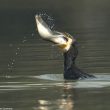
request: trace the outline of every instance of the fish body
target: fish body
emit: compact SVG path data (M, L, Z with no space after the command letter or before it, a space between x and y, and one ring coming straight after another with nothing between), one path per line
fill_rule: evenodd
M42 18L40 15L36 15L35 17L37 26L37 29L40 36L45 40L47 40L54 43L55 45L62 49L62 51L68 51L71 46L71 45L73 42L74 41L72 37L69 37L71 36L67 33L55 31L52 31L46 23Z

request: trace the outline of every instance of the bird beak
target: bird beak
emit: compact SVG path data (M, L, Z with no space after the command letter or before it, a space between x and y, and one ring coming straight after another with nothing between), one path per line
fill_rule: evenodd
M64 49L67 45L68 44L59 44L57 45L60 49Z

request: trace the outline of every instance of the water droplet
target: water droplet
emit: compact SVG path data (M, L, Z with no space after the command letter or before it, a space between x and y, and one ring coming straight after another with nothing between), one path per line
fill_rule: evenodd
M13 65L14 65L14 62L10 63Z
M24 40L22 41L23 43L27 41L28 40Z
M26 37L27 36L24 36L24 40Z
M13 44L9 44L9 47L13 47Z
M32 38L34 35L34 33L32 33Z
M17 51L15 54L18 55Z
M11 77L7 75L4 77L9 78Z
M10 66L8 69L9 70L11 70Z
M17 49L20 50L19 46Z
M14 62L15 62L15 59L11 60Z
M8 68L10 65L11 64L8 64Z

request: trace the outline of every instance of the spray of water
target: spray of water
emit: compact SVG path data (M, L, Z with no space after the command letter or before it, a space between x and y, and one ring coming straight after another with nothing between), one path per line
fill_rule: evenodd
M42 17L42 18L48 25L51 30L54 30L55 26L55 19L51 16L49 15L45 12L40 12L36 14L39 15Z
M8 70L9 71L5 74L6 78L10 78L9 75L11 75L7 73L12 73L16 65L18 57L21 55L21 51L22 47L19 45L21 44L25 44L28 40L28 37L26 36L24 36L22 40L21 39L20 44L19 43L17 47L16 47L14 55L10 57L10 58L7 65ZM41 16L43 19L48 25L51 30L54 30L55 26L55 21L53 17L47 14L47 12L43 11L41 11L37 13L36 14ZM52 45L52 54L51 58L58 58L58 57L62 55L57 52L59 51L54 51L55 49L54 45L53 47ZM11 43L10 42L9 47L14 48L15 48L15 45ZM36 37L34 32L33 31L31 35L29 35L33 38Z
M31 34L30 34L26 36L24 36L22 40L17 44L11 43L10 42L9 47L13 49L14 53L13 51L13 55L11 55L7 65L7 72L4 73L5 78L10 78L11 76L10 77L11 74L9 73L14 73L14 71L18 62L17 62L20 56L21 58L22 54L22 51L20 51L24 48L20 45L27 43L28 39L29 40L28 36L29 36L34 39L34 35L36 34L33 33Z

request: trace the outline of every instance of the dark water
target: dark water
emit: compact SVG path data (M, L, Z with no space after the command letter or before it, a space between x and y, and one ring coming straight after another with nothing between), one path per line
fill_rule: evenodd
M110 61L110 30L110 1L108 0L79 0L75 1L71 0L70 1L60 0L51 1L47 0L31 0L25 1L19 0L6 0L2 1L2 0L0 2L0 110L110 110ZM69 32L71 34L76 36L79 43L79 55L77 59L77 65L85 71L89 73L97 75L98 78L93 80L87 80L72 82L74 81L64 81L63 76L63 57L60 51L59 51L49 43L42 40L36 31L35 21L34 17L37 11L42 10L42 9L46 10L54 16L57 27L56 26L57 30Z

